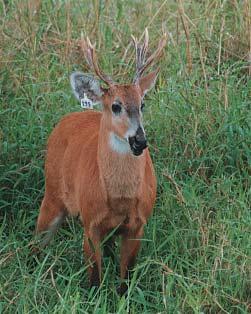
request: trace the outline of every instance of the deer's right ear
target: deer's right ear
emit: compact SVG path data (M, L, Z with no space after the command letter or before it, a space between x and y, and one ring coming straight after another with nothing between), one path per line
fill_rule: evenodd
M98 102L100 101L103 94L103 92L100 86L99 82L96 78L89 74L87 74L80 72L73 72L70 76L70 81L72 89L74 93L74 94L79 101L87 96L90 99L94 102Z

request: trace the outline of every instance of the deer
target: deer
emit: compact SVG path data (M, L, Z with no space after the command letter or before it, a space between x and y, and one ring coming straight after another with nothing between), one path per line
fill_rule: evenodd
M124 294L128 288L126 281L129 277L130 272L134 267L146 223L152 213L156 198L156 188L157 182L153 165L149 151L142 116L145 95L155 84L159 71L159 67L147 74L145 72L161 55L166 43L166 34L162 36L154 53L148 56L149 37L147 28L144 33L143 42L132 36L134 46L136 53L136 72L132 84L118 84L102 71L98 63L95 48L88 37L79 39L79 46L85 57L88 66L94 73L73 72L70 76L70 83L74 94L79 101L86 99L95 103L101 103L103 111L89 110L68 114L56 125L48 139L45 163L45 191L38 216L36 230L37 234L47 232L42 245L47 245L53 235L67 215L79 216L84 228L84 238L83 245L84 255L88 265L89 280L91 286L100 286L102 278L102 249L101 245L106 237L115 229L114 233L107 242L108 251L112 249L115 235L121 236L120 266L121 285L119 287L120 294ZM106 85L102 87L100 81Z

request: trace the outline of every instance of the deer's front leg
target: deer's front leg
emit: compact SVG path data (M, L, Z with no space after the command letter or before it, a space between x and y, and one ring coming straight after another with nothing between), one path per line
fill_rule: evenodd
M129 272L134 266L138 252L140 248L141 239L143 235L143 226L140 227L140 228L135 231L131 231L123 235L122 236L121 251L121 255L120 272L121 280L128 278L129 274ZM122 281L119 292L122 295L126 292L128 288L126 283Z
M90 281L90 285L93 286L99 286L101 282L101 249L100 247L101 243L101 239L100 234L97 228L96 228L92 230L88 232L87 231L84 241L84 251L86 259L89 264L88 269Z

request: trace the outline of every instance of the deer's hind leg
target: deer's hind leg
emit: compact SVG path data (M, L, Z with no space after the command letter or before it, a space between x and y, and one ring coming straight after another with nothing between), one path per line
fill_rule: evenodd
M66 216L66 211L64 206L62 202L59 200L51 198L46 194L45 195L41 205L40 210L39 216L37 222L36 230L36 234L39 234L43 232L46 232L45 236L41 243L41 247L45 247L50 241L65 218Z

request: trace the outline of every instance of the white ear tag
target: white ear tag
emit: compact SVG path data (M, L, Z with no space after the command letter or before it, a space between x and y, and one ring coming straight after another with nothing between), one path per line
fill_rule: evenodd
M89 99L86 94L84 94L84 98L81 98L80 100L81 104L81 108L88 109L93 109L93 104L92 100Z

